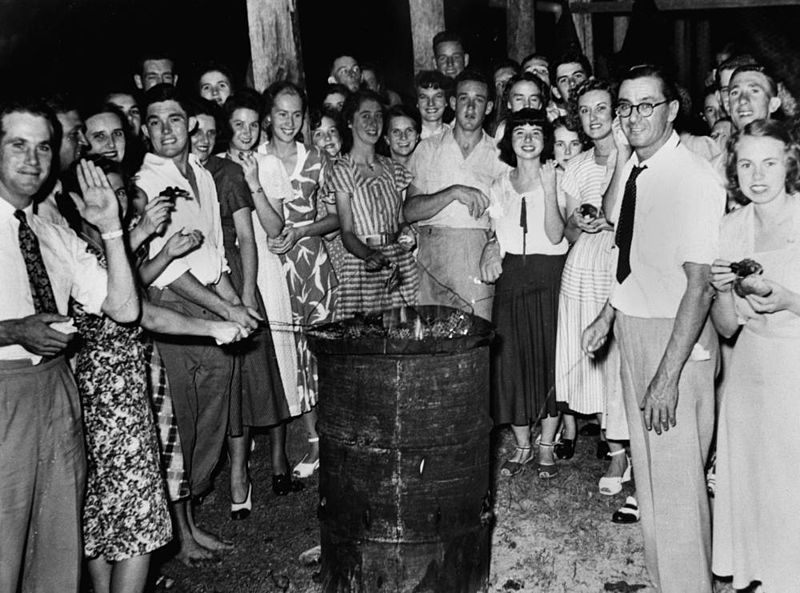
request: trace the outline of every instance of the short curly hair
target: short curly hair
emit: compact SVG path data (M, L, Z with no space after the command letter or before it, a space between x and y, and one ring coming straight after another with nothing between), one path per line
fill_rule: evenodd
M541 127L544 138L544 147L540 157L541 163L553 157L554 132L545 110L538 110L526 108L510 114L507 120L503 136L498 145L501 161L513 167L517 167L517 158L512 145L512 136L515 128L525 125L531 125Z
M584 81L571 93L567 106L567 114L566 118L577 131L581 139L584 144L591 145L591 141L585 133L580 120L578 108L580 98L587 93L594 91L603 91L609 94L611 101L611 110L615 107L617 99L617 86L611 81L606 79L593 77Z
M778 140L784 144L787 170L785 184L785 188L788 193L796 193L800 191L800 150L793 140L790 130L783 122L772 119L763 119L750 122L743 129L732 136L728 143L726 168L727 188L730 196L741 205L751 202L743 193L739 184L737 172L737 149L740 141L746 137L763 137Z

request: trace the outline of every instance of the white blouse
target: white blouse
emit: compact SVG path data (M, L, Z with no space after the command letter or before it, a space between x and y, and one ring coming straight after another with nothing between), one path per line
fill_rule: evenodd
M502 253L524 254L562 255L568 252L569 242L564 238L557 244L552 244L546 235L544 223L545 219L544 189L540 187L521 196L514 188L510 180L510 171L506 171L492 185L489 192L490 206L488 211L493 224ZM527 234L521 224L521 214L523 199L526 207ZM565 208L565 200L563 192L558 192L558 204L561 209Z

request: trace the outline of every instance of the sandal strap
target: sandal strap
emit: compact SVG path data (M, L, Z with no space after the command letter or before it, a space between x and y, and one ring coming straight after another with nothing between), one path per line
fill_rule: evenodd
M309 443L316 443L320 441L320 438L318 437L309 437L308 440Z
M622 449L612 452L607 453L607 456L612 457L621 455L625 453L626 453L626 449L623 447Z
M530 446L515 446L515 449L518 450L522 451L531 450L532 447Z
M540 442L539 445L540 447L544 446L545 447L554 447L556 443L550 443Z

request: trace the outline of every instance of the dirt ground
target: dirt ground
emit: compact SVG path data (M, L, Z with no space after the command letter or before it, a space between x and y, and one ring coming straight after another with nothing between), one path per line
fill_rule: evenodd
M611 523L610 516L634 490L630 482L618 496L608 497L598 494L596 485L606 463L595 458L596 438L579 437L575 459L561 463L559 476L550 481L539 481L532 466L522 474L510 479L495 477L495 505L496 523L492 539L490 592L576 593L609 591L620 593L654 593L644 566L641 532L638 524L624 526ZM228 518L229 503L227 467L220 470L215 489L198 510L197 517L200 524L234 541L237 548L225 554L218 565L190 569L162 555L159 572L175 580L169 593L316 593L322 589L315 581L320 565L304 566L297 558L302 552L318 543L317 496L318 477L311 477L304 492L279 498L272 493L266 436L257 434L252 464L254 491L253 513L248 520L236 522ZM496 460L506 459L513 447L510 430L497 433ZM292 460L302 456L303 445L297 422L290 430L289 454ZM727 584L717 583L716 592L734 592ZM161 586L152 590L160 593L166 590Z

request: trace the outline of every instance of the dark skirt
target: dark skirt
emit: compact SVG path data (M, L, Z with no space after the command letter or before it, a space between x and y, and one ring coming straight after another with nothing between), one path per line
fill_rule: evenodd
M268 324L266 312L262 302L260 292L257 291L259 314L265 321L250 337L234 346L237 357L236 377L234 377L229 416L229 433L232 437L241 435L243 426L262 427L276 425L291 417L280 376L278 365L271 334L266 328ZM239 251L226 234L225 247L226 258L229 264L231 281L238 294L242 295L243 273Z
M503 261L503 272L496 285L492 318L496 328L496 338L492 346L492 413L495 424L527 425L541 415L554 416L558 414L555 393L555 358L558 302L562 269L567 255L519 255L507 254Z

